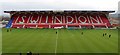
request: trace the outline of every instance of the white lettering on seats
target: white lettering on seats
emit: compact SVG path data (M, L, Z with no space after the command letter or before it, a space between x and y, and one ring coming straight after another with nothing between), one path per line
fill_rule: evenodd
M85 24L87 20L86 17L82 16L79 16L78 18L79 22L82 22L80 23ZM84 20L83 21L83 19L84 19Z
M67 23L73 23L74 19L72 16L66 16L67 20ZM71 17L71 21L70 19ZM69 22L69 20L70 20L70 21Z

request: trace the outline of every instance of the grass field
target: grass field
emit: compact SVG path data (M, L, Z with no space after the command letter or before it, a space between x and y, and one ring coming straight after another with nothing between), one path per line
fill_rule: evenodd
M118 53L118 32L117 28L116 30L100 30L90 29L72 30L62 29L56 30L52 29L12 29L12 31L11 32L7 32L7 29L2 29L2 52L5 53L18 53L20 52L25 53L29 51L33 52L34 53ZM107 35L103 37L103 33L107 33ZM111 34L111 38L108 37L109 34ZM83 35L81 34L83 31ZM56 33L57 30L57 34Z
M2 28L0 28L0 55L2 52ZM1 24L0 23L0 25L1 25Z

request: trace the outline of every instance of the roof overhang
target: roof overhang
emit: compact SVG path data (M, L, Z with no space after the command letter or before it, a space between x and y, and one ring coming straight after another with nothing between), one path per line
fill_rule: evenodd
M53 12L59 12L72 13L92 13L90 12L95 13L112 13L116 11L101 11L97 10L99 11L93 10L25 10L27 11L23 10L21 11L17 10L19 11L4 11L4 13L8 13L21 12L21 13L24 12L34 12L32 13L37 12L45 12L46 13L51 12L55 13Z

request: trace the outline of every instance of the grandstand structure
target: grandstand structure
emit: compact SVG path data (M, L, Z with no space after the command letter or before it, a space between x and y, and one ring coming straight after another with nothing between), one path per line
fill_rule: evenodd
M118 4L118 11L112 14L110 14L110 24L111 22L112 27L120 27L120 1Z
M114 11L3 11L6 13L10 13L11 18L6 27L7 28L47 28L62 27L66 28L70 27L85 28L110 28L111 26L111 24L109 20L110 19L109 17L109 13L116 12Z

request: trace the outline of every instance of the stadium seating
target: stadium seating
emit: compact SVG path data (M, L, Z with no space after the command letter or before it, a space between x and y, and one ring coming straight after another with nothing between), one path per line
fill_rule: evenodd
M60 27L62 26L67 28L68 27L80 27L78 28L87 27L91 28L100 27L105 27L107 28L111 26L111 25L108 19L105 14L100 15L98 14L81 14L67 15L54 15L48 14L50 15L46 14L31 14L27 13L29 14L16 14L11 17L13 20L10 22L12 22L11 27L14 28L49 28Z

